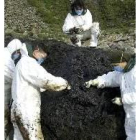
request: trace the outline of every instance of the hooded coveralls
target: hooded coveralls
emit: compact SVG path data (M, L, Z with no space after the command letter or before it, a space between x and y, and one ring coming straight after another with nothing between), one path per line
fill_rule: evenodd
M98 77L97 80L99 82L98 87L120 87L121 92L121 96L124 109L126 114L125 121L125 129L127 137L127 140L136 140L136 122L135 118L136 108L136 74L136 66L134 66L129 72L123 73L115 71L111 72L108 73Z
M60 77L56 77L47 72L43 67L39 65L35 59L28 56L28 55L24 54L21 58L17 64L14 75L12 86L12 95L13 101L11 113L11 117L14 128L14 140L44 140L43 135L41 130L40 117L40 107L41 103L40 94L40 88L43 88L49 90L58 91L66 89L68 85L67 81Z
M7 45L8 46L4 48L4 58L5 56L4 61L4 89L5 105L4 103L5 107L5 123L4 121L5 125L5 139L9 134L11 125L10 127L10 109L9 107L11 99L11 87L12 83L13 75L15 69L15 65L13 60L11 58L11 54L15 51L22 48L23 50L24 48L24 44L21 43L20 40L16 39L14 39Z
M5 137L6 139L9 134L11 126L10 123L10 107L9 107L11 99L11 86L12 84L13 74L15 67L13 60L11 59L11 55L7 48L4 48L4 58L5 56L4 65L4 117L5 133Z
M99 28L99 23L97 22L92 23L92 16L89 10L87 9L86 13L79 16L77 15L73 15L70 13L69 12L65 20L64 24L62 28L64 33L68 34L70 29L74 27L78 28L82 27L83 28L83 32L79 34L76 34L76 36L77 40L78 38L78 43L75 43L79 46L81 46L81 40L86 40L90 38L91 38L90 42L90 46L92 46L96 47L98 43L97 37L100 31ZM75 35L70 35L70 37L71 37L75 36Z

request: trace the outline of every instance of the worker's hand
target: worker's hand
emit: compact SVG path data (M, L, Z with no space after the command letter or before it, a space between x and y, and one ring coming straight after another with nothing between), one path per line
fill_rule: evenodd
M78 41L79 40L75 37L71 37L70 39L73 44L76 44Z
M41 88L40 87L40 92L45 92L46 90L47 89Z
M75 28L75 33L77 34L81 34L79 33L83 32L83 28L81 27L79 28Z
M113 104L115 104L121 106L122 105L122 101L120 97L116 97L111 100Z
M69 90L71 89L71 86L68 84L66 89Z
M75 32L75 27L70 29L69 28L69 33L72 34L76 33Z
M91 84L93 86L97 86L97 88L99 83L97 79L93 79L95 80L90 80L87 82L85 82L85 84L86 88L90 88Z

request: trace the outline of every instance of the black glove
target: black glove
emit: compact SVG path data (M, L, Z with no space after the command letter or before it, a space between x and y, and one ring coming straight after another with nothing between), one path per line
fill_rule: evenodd
M69 33L72 34L76 33L75 32L75 27L70 29L69 28Z
M73 44L76 44L78 41L79 40L75 37L71 37L70 39Z

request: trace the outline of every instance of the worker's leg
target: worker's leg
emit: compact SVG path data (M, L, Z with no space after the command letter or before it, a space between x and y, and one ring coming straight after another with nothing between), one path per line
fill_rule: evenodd
M41 128L40 119L37 118L35 119L31 121L30 120L29 127L30 125L29 130L29 134L30 140L44 140L44 139Z
M28 128L29 136L30 140L44 140L44 139L41 128L40 112L40 106L39 104L35 104L37 105L33 107L34 109L34 110L31 115L30 110L29 108L29 112L26 114L28 114L27 118L28 116L28 121L26 121L25 119L24 124L26 127L28 124Z
M81 34L77 34L76 36L77 40L76 45L80 47L81 47L81 42L83 35Z
M125 129L127 137L127 139L125 140L136 140L136 125L135 118L129 118L128 120L128 117L125 121Z
M76 38L78 39L78 43L77 44L79 43L81 47L81 41L85 41L89 39L90 39L90 45L88 46L92 47L96 47L98 45L98 41L97 37L99 36L100 31L99 27L99 23L98 22L94 22L92 25L92 27L90 29L83 32L79 34L76 34Z
M19 129L17 124L15 123L13 124L14 128L14 139L12 140L24 140ZM27 138L27 140L28 140L28 139Z
M4 91L5 96L4 94L5 99L4 110L5 115L4 113L4 117L5 121L4 119L5 129L5 140L7 138L9 134L12 129L12 124L10 120L10 108L11 94L11 83L12 83L11 79L5 76L4 79L5 85L4 83L4 87L5 93Z
M77 45L81 47L81 41L85 41L89 39L90 39L91 35L91 30L86 30L88 31L81 32L80 34L76 34L76 39L77 37L78 41ZM79 43L79 44L78 45L78 43Z
M94 22L91 28L91 35L90 46L92 47L96 47L98 44L98 39L97 38L100 32L99 25L99 23L98 22Z
M44 140L44 139L41 128L40 119L40 107L38 106L34 106L33 111L30 111L30 106L29 108L23 107L18 107L18 105L16 105L14 114L15 120L17 125L15 125L14 126L14 131L15 129L17 133L14 133L14 135L15 139L18 135L21 138L21 134L23 138L24 139L29 140ZM20 134L17 128L18 125L18 127L20 131ZM22 139L18 139L21 140L22 140Z
M23 138L20 131L15 118L16 110L16 104L15 106L13 102L11 109L11 120L13 124L14 130L14 139L12 140L23 140ZM27 138L27 140L28 140L28 139Z

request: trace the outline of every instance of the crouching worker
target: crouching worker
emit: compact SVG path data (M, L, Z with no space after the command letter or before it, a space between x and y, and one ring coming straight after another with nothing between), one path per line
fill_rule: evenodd
M123 104L124 109L126 114L125 117L125 129L127 137L127 140L136 140L136 122L135 118L136 102L136 72L135 57L132 57L124 69L123 72L114 71L107 74L101 75L103 76L98 76L96 79L92 80L89 81L85 83L85 84L88 89L91 85L93 86L97 86L98 88L111 87L120 87L121 93L121 98L119 98L117 97L112 100L112 102L119 105Z
M96 47L98 43L97 37L98 37L100 31L99 28L99 23L97 22L92 23L92 16L89 10L85 8L85 6L82 0L75 0L71 5L71 12L69 13L68 14L66 18L62 30L63 28L63 32L69 35L72 43L73 44L80 47L81 45L81 41L84 41L90 39L90 47Z
M70 89L68 82L64 79L60 77L56 77L49 73L41 66L40 65L46 58L47 54L43 51L43 47L40 45L36 46L32 46L26 45L28 54L23 51L21 51L21 58L17 63L13 79L12 88L12 96L13 100L11 112L11 118L14 128L14 140L44 140L44 139L41 128L40 119L40 108L41 104L40 93L40 88L41 88L54 91L59 91L67 89Z

